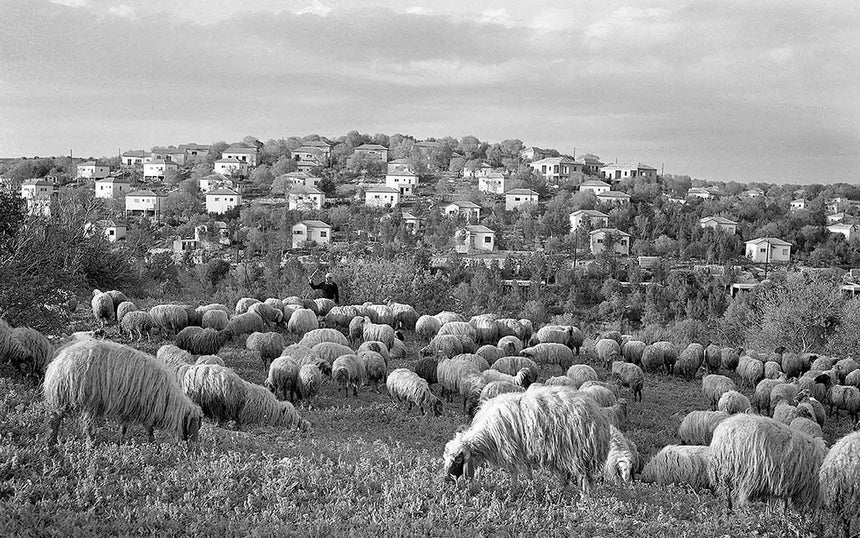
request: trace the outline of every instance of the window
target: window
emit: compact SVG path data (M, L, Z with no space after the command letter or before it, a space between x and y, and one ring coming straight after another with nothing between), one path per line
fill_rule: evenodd
M553 170L555 174L558 174L559 170L559 166L557 165L555 165Z
M293 233L293 235L303 235L303 231L301 230L294 230Z
M765 248L761 248L760 251L762 253L766 253L767 251L767 249Z
M484 239L484 243L490 243L492 242L492 238L489 236L485 236Z
M546 165L542 165L541 167L542 171L542 173L546 174Z
M321 239L327 237L327 231L320 231L319 235Z
M788 256L789 254L789 250L787 249L782 249L782 253L784 256Z

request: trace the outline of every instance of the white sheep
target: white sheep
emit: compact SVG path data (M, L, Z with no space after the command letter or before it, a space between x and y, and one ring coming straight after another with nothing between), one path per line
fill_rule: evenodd
M347 396L351 387L354 397L358 397L358 387L363 384L365 377L365 370L363 361L357 356L353 354L339 356L332 364L332 378L338 386L338 394L342 388Z
M312 348L314 346L322 342L331 342L340 344L345 346L349 346L349 342L346 336L338 330L329 328L318 328L310 331L304 334L298 343L301 345Z
M319 368L314 364L304 364L300 366L297 379L297 390L299 398L311 405L313 399L319 392L322 382L322 374Z
M246 313L251 305L256 304L261 302L255 298L241 298L237 301L234 312L237 315Z
M615 339L607 338L602 338L596 342L595 349L598 359L608 371L610 369L613 362L618 361L622 358L620 345Z
M93 315L96 321L103 327L107 324L115 320L116 312L114 306L113 299L108 295L95 288L92 293L91 307Z
M540 374L539 366L532 360L526 357L512 356L503 357L495 361L489 368L496 370L509 375L516 375L519 370L523 368L528 368L531 375L531 382L536 381Z
M731 390L724 393L719 399L717 409L731 415L739 413L745 413L749 412L751 407L749 399L741 393L735 390Z
M641 476L642 481L646 483L653 483L658 485L685 484L697 489L710 489L710 483L708 475L708 462L710 455L710 447L706 445L668 445L659 451L645 466Z
M563 371L567 370L573 363L574 359L573 351L564 344L556 343L540 343L530 347L524 348L521 352L522 355L531 359L540 365L548 365L552 364L559 365Z
M159 326L163 334L168 335L176 334L188 325L188 314L183 306L170 304L166 305L158 305L151 308L148 312L157 326Z
M851 522L860 512L860 464L860 432L854 432L840 439L832 446L821 465L818 477L822 509L835 519L844 538L849 538Z
M300 368L299 364L290 357L281 356L274 359L269 366L267 378L263 385L274 393L277 399L295 401L298 394L298 380Z
M642 393L644 385L644 373L640 367L631 363L619 361L613 361L611 368L612 376L616 381L620 387L627 387L633 392L634 398L634 402L638 401L642 402Z
M709 445L714 431L719 424L730 416L722 411L692 411L684 417L678 431L678 435L682 443L688 445Z
M317 315L311 310L306 308L301 308L293 311L287 323L287 330L291 333L299 335L305 335L314 330L319 328Z
M427 410L432 410L435 416L441 416L443 406L442 402L432 394L426 381L410 370L403 368L397 368L388 375L386 381L388 392L396 404L407 402L406 414L410 412L413 406L417 406L423 416Z
M702 393L709 402L711 406L711 410L717 410L717 406L720 399L723 394L737 389L733 380L726 376L715 374L710 374L703 377L702 382Z
M579 388L584 383L588 381L598 381L599 378L596 372L591 366L583 364L571 365L566 372L566 376L572 380L574 388Z
M623 482L632 482L635 478L636 473L641 470L641 460L635 443L627 439L619 429L614 426L610 425L610 445L604 468L604 475L607 480L619 480Z
M372 385L375 391L379 393L379 383L385 382L387 375L387 364L383 357L378 353L373 351L366 350L358 353L358 357L363 363L365 372L364 381Z
M441 387L441 396L451 402L454 395L463 395L463 406L464 414L467 410L468 398L471 390L471 386L467 379L474 375L479 375L482 371L474 364L467 361L448 359L444 359L438 362L437 371L437 379Z

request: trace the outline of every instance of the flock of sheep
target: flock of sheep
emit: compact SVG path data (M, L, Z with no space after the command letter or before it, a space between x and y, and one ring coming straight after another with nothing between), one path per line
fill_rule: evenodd
M837 517L846 536L852 519L860 510L860 431L846 436L827 450L821 428L828 415L846 411L857 427L860 408L860 366L856 361L785 352L781 348L767 355L709 344L692 344L680 351L669 341L648 344L614 331L598 336L593 351L611 378L602 381L595 368L577 359L586 339L576 326L550 325L535 329L529 320L503 319L487 314L467 319L451 311L422 316L406 304L336 306L330 299L240 299L234 309L215 304L202 306L162 305L141 311L119 291L93 292L92 314L103 327L115 323L129 339L151 338L154 332L175 340L152 356L125 345L98 338L92 333L77 333L57 350L37 331L0 324L0 357L42 380L43 395L51 411L49 443L56 443L62 418L72 413L82 415L88 437L96 418L110 418L126 426L143 425L152 440L154 429L163 429L195 445L203 417L220 423L259 424L308 430L310 426L292 404L301 400L311 405L326 376L342 391L356 396L361 385L385 386L393 402L441 416L444 402L462 398L462 410L472 420L446 444L443 457L446 480L472 476L483 463L508 470L515 479L541 469L554 473L565 487L574 482L585 496L598 479L633 481L638 474L644 482L709 488L725 497L728 509L756 500L775 501L801 508L822 506ZM712 409L691 412L683 419L678 434L682 444L666 446L644 466L635 444L624 436L629 402L618 395L627 388L634 402L642 402L646 371L692 378L703 373L702 390ZM268 375L263 386L245 381L217 355L223 346L244 337L244 347L258 355ZM389 369L391 359L408 359L403 333L411 331L426 343L409 368ZM742 384L754 389L752 402L721 372L735 371Z

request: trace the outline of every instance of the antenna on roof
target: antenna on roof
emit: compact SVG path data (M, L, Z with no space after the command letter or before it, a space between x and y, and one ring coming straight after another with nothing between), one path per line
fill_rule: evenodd
M664 174L664 163L661 162L661 176L665 175Z

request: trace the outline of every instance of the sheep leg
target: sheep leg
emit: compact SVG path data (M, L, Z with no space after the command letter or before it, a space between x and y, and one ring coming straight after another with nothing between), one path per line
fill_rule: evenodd
M150 443L154 443L155 441L154 431L154 427L150 425L150 426L147 427L147 434L148 442Z
M49 420L49 425L51 432L47 445L50 447L56 446L58 439L58 434L61 423L64 417L64 413L62 411L59 411L52 413L51 417Z
M89 412L84 412L82 416L83 429L86 439L88 445L91 446L94 442L94 421L92 416Z
M120 445L124 443L125 442L125 438L127 431L127 426L128 425L124 424L121 426L120 437L120 438L117 444Z

